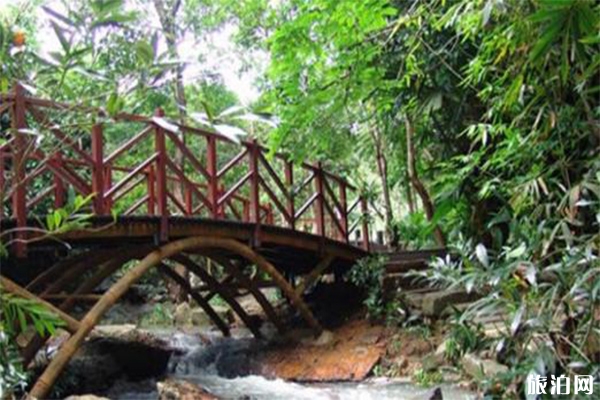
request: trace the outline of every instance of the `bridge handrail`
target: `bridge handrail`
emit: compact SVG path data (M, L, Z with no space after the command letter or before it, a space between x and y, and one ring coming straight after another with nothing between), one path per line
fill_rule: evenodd
M0 218L12 215L18 228L26 227L27 218L41 202L52 200L54 207L64 207L66 194L70 188L81 195L94 194L91 210L96 215L106 215L116 210L125 215L136 213L146 204L146 214L166 217L170 215L205 216L214 219L232 219L256 224L258 237L261 224L277 225L294 230L307 230L322 237L350 243L350 234L360 226L361 246L369 250L368 206L365 198L343 178L324 169L321 163L314 165L306 162L294 163L285 154L277 153L271 158L267 157L268 150L255 140L236 143L225 136L194 127L173 123L164 119L164 112L159 108L153 117L122 113L110 116L100 108L68 104L28 96L23 86L16 84L13 93L0 95L0 115L10 111L11 126L5 143L0 146L0 196L1 205ZM73 114L83 112L98 120L92 122L86 146L54 123L48 114L57 110ZM143 128L106 155L105 129L111 123L143 124ZM61 145L45 153L35 142L28 129L29 125L36 125L52 133L52 137ZM145 152L143 158L134 165L119 165L131 151ZM223 163L223 151L239 145L242 149ZM179 131L203 138L200 142L187 143L192 137L186 136L186 143L179 138ZM168 219L161 218L161 238L166 239L168 235ZM16 252L24 253L24 240L19 240ZM20 239L26 239L26 230L16 230ZM144 183L147 194L139 195L140 187ZM42 189L33 184L45 178ZM8 181L12 185L8 191L4 187ZM219 152L218 148L225 145L229 148ZM350 205L348 199L353 196L354 200ZM351 216L357 216L351 225Z

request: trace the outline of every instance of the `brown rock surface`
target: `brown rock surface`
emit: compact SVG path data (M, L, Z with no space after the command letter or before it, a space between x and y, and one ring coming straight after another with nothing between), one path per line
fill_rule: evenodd
M199 386L184 380L179 380L169 379L165 381L157 383L157 387L159 394L158 400L218 400L218 397L211 394Z
M385 349L385 344L382 327L372 326L367 322L356 320L348 323L338 329L327 333L327 340L315 340L311 342L304 341L292 347L288 345L283 348L270 350L261 357L259 373L266 376L298 381L359 381L365 378L377 363Z

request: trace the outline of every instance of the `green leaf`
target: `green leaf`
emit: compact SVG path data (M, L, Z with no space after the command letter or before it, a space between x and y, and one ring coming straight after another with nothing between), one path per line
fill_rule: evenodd
M549 26L544 32L539 40L536 42L531 51L529 59L533 62L537 60L546 53L549 49L560 36L564 23L566 17L562 14L557 14L552 20Z
M118 11L122 8L123 4L123 0L99 0L91 2L95 12L100 15L104 15Z
M63 217L61 212L59 211L61 210L55 210L53 214L53 219L54 229L59 229L63 221Z
M68 54L70 50L71 46L70 42L66 38L64 29L59 26L56 22L52 21L50 21L53 29L54 30L65 53L66 54Z
M154 50L151 44L144 40L139 40L135 45L136 56L142 63L147 65L152 63L154 60Z
M122 109L124 105L124 99L120 98L117 92L112 92L114 93L111 93L107 101L107 102L106 108L109 115L113 116L119 113Z
M75 27L78 25L72 20L68 18L62 14L46 6L41 6L42 9L53 17L70 26Z

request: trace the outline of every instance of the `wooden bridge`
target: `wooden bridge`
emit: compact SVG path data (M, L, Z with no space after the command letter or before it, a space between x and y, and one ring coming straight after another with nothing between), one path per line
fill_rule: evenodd
M356 189L344 179L325 170L320 163L293 162L283 154L271 154L255 140L237 143L221 135L170 121L159 108L153 116L125 114L109 115L102 109L66 104L30 96L20 84L11 93L0 96L0 228L0 242L6 253L1 260L2 289L42 302L62 319L71 335L31 390L31 397L45 398L65 365L102 317L145 273L155 269L179 286L201 307L224 334L229 335L229 327L212 308L208 300L218 294L257 337L261 331L234 298L240 288L254 296L266 315L280 331L286 328L259 288L265 283L278 287L310 327L319 332L321 328L302 296L324 273L342 274L369 251L368 206ZM74 217L68 215L75 196L91 199L77 212L85 214L85 225L71 226ZM36 335L22 351L27 364L47 340ZM184 269L204 282L200 288L192 288L178 271ZM111 277L116 282L100 296L98 286ZM72 313L75 305L87 310L80 321ZM205 265L219 265L218 277ZM120 138L127 138L119 146L112 145Z

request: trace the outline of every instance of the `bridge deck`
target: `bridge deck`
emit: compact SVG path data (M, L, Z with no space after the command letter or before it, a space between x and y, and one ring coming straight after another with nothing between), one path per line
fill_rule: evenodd
M201 236L233 239L249 245L258 253L283 272L301 275L308 273L324 255L332 256L331 268L335 271L343 272L353 265L355 261L368 253L352 243L346 243L304 232L294 231L277 226L225 220L216 220L194 217L172 216L168 218L168 240L172 241L188 237ZM67 232L58 236L37 241L35 236L30 238L31 242L24 259L4 260L4 271L21 281L19 275L28 280L23 274L31 276L33 271L24 271L13 270L12 266L27 264L34 268L38 273L51 265L52 254L59 255L75 250L120 248L124 246L136 246L146 244L158 244L161 231L161 217L141 216L128 216L115 219L108 217L91 217L87 229ZM17 223L13 219L1 221L0 230L13 228ZM238 257L221 249L215 249L212 253L234 259ZM29 220L27 226L35 226L37 221ZM67 251L66 242L71 250Z

